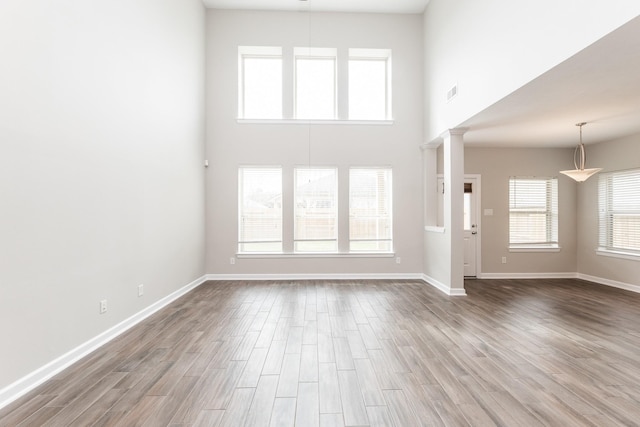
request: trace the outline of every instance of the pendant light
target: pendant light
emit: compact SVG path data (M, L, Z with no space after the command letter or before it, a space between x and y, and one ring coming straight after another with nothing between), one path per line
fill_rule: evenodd
M585 169L586 157L585 149L582 140L582 127L587 123L585 122L576 124L580 130L580 141L574 152L574 162L575 170L568 170L560 171L560 173L568 176L578 182L584 182L591 176L602 170L602 168L597 168Z

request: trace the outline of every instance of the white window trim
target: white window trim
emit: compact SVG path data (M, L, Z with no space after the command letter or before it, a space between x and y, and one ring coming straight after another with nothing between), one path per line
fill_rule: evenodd
M635 261L640 261L640 253L627 252L620 250L615 250L604 248L596 248L596 255Z
M348 55L347 62L354 60L374 60L378 61L383 60L385 61L386 69L385 94L385 114L386 120L392 120L393 114L392 105L392 49L368 49L350 48L348 51Z
M526 253L524 252L532 253L541 252L539 253L546 252L560 252L561 248L558 244L540 245L525 245L511 244L508 249L509 252L520 253Z
M559 246L559 242L539 243L513 243L509 242L508 248L509 252L560 252L561 247ZM515 179L534 179L545 180L558 179L555 177L536 177L516 176L512 176L508 180ZM556 195L558 202L558 218L555 220L558 221L557 227L559 228L559 194ZM559 239L559 229L558 231L558 241ZM559 187L556 188L559 193ZM556 182L556 186L560 183ZM550 197L548 193L546 197ZM509 208L509 210L509 216L511 213ZM511 197L510 193L508 197Z
M293 50L293 65L294 69L293 80L293 114L296 120L307 120L322 121L323 119L297 119L297 102L298 98L296 89L297 87L297 76L298 72L297 67L297 60L299 59L324 60L329 59L333 60L334 65L333 74L333 119L324 119L325 120L336 120L338 117L338 53L336 48L294 47Z
M242 253L236 253L236 258L253 259L264 259L309 258L391 258L395 256L395 252L338 252L326 253L328 252L316 253L309 252L301 253L279 253L275 252L265 253L250 253L244 252Z
M274 124L278 125L282 124L301 125L359 125L382 126L394 125L395 120L356 120L310 119L249 119L237 118L237 124L254 124L267 125Z

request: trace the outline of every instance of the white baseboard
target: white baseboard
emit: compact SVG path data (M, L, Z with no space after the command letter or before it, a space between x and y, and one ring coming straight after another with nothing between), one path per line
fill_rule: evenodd
M640 285L635 285L623 282L592 276L580 273L578 273L576 278L583 280L593 282L595 283L613 287L630 291L640 293Z
M301 280L422 280L423 275L420 273L375 273L371 274L206 274L206 280L250 281L278 281Z
M425 274L422 275L422 280L428 284L436 288L446 294L450 296L466 296L466 291L463 289L453 289L449 286L448 286L441 282Z
M202 276L158 301L93 338L18 380L4 388L0 390L0 409L22 396L90 353L107 343L151 315L190 291L206 281L206 276Z
M559 279L578 278L578 273L572 272L553 272L549 273L483 273L476 278L480 279Z

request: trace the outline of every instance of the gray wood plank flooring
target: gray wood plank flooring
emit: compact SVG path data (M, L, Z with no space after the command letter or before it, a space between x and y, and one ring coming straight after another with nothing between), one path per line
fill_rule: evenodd
M0 426L423 426L640 426L640 295L573 279L556 280L475 280L466 282L468 297L449 297L418 281L357 281L207 282L0 411Z

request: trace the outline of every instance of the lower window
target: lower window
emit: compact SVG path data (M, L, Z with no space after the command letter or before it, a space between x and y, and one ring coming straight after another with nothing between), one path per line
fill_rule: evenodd
M353 252L363 251L370 252L392 252L392 170L387 168L351 168L349 176L349 250Z

